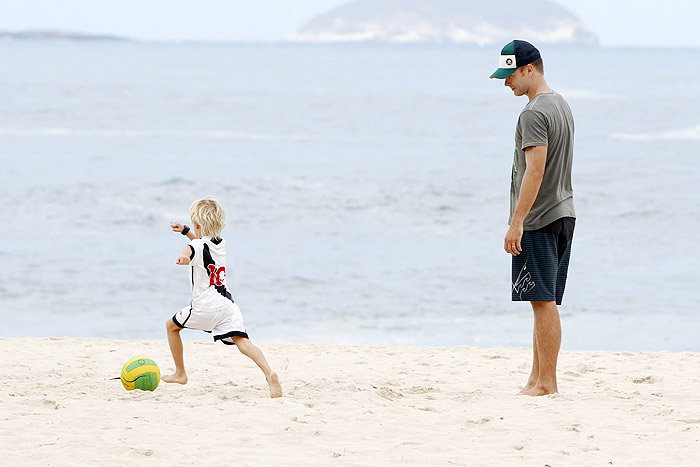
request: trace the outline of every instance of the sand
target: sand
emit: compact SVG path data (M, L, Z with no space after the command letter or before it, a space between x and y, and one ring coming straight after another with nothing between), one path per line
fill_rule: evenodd
M234 348L207 341L185 341L185 358L190 382L185 386L161 383L155 392L125 391L116 377L128 358L143 354L157 361L163 373L173 369L166 341L135 341L92 339L3 338L0 342L3 376L0 386L0 466L48 465L52 466L199 465L219 464L261 466L357 465L574 466L696 466L700 457L700 353L624 353L563 351L560 357L559 394L537 398L517 395L529 372L530 350L505 348L344 346L320 344L257 343L279 374L286 396L271 400L262 373Z

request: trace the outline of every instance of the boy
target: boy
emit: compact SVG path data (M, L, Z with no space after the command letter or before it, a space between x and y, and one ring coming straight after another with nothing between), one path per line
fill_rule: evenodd
M225 213L220 204L213 198L209 197L195 201L188 210L195 230L176 222L171 222L171 229L186 236L191 242L185 246L175 263L181 265L190 265L190 280L192 287L192 303L178 312L166 324L169 345L176 369L174 374L162 377L163 382L187 384L187 377L184 366L183 349L180 331L185 328L202 330L213 333L214 340L230 345L236 345L240 352L252 359L264 373L270 389L270 396L274 398L283 396L277 373L272 371L261 350L252 343L248 338L239 308L234 302L226 286L226 247L224 239L219 236L225 226Z

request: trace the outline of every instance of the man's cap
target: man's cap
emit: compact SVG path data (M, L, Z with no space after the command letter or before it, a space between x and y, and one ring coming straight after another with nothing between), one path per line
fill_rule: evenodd
M541 57L538 49L528 42L520 40L514 40L504 46L501 52L499 63L499 67L489 78L504 79L511 75L518 67L524 66L535 61Z

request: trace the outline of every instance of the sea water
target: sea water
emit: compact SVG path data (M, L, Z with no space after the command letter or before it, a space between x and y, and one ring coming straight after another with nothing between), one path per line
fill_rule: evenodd
M174 263L186 240L169 229L170 220L188 223L188 206L196 198L215 194L227 211L228 283L254 340L409 345L531 346L532 312L528 304L510 302L510 258L503 250L516 119L527 98L516 98L501 80L487 79L497 64L499 48L401 45L181 44L7 40L0 43L0 204L3 223L0 245L0 336L54 336L165 339L164 323L190 299L187 269ZM577 123L573 184L578 218L564 303L561 307L564 349L700 351L699 247L700 205L697 171L700 135L700 62L686 59L698 50L542 47L548 83L569 101ZM204 338L208 335L189 330L187 338Z

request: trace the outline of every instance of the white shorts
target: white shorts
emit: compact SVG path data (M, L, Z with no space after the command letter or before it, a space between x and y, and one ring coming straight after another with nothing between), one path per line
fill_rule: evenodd
M223 309L212 311L200 311L188 306L182 309L172 317L173 322L181 328L201 330L212 333L215 341L220 340L223 344L234 345L232 336L248 337L239 307L233 301L231 305Z

